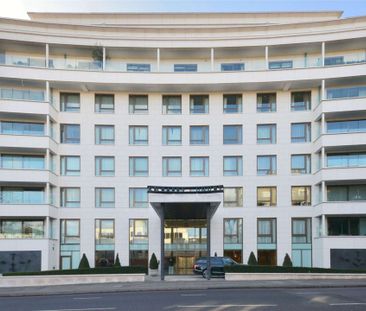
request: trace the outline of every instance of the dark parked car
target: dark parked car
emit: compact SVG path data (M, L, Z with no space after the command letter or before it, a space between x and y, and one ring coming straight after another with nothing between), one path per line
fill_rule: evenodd
M224 266L233 265L239 264L229 257L216 257L216 256L210 258L211 269L211 276L224 276ZM197 259L193 267L193 272L196 274L202 274L203 278L207 278L208 273L207 268L207 257L203 257L198 259Z

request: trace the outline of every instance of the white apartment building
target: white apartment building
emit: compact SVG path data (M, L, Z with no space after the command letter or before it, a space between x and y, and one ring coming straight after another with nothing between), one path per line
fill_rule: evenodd
M252 251L260 264L281 265L287 252L296 266L366 269L366 17L342 18L340 12L258 13L138 13L29 13L30 20L0 18L0 272L77 268L82 254L86 254L92 266L112 265L118 252L122 265L146 265L153 252L162 260L162 268L174 273L192 273L192 265L197 258L208 254L231 257L244 264Z

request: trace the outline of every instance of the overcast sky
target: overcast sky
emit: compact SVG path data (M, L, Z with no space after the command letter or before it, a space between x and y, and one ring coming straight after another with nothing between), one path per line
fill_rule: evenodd
M270 11L307 11L330 10L339 10L344 11L344 17L366 15L366 0L0 0L0 16L4 17L23 18L28 18L26 12L31 11L85 12L247 12Z

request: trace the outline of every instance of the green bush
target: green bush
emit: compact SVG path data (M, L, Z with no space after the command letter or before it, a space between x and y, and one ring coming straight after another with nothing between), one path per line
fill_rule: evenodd
M140 266L122 266L120 267L103 267L84 269L57 270L52 270L36 272L18 272L4 273L3 276L12 276L33 275L66 275L89 274L129 274L140 273L147 274L147 270L146 267Z
M256 258L253 252L251 252L248 260L248 265L254 266L258 265L257 259Z
M113 266L114 267L121 267L121 265L118 253L117 253L115 262Z
M81 260L79 264L79 269L90 269L90 266L87 258L85 253L84 253Z
M294 267L272 266L263 266L259 265L255 266L247 265L233 265L231 266L225 266L225 272L240 273L357 273L366 273L366 270L357 270L335 269L316 268L300 267Z
M155 253L153 253L150 259L149 266L150 269L156 269L154 270L158 269L159 263L157 260Z
M286 253L282 266L285 267L293 267L293 266L290 256L289 257L288 253Z

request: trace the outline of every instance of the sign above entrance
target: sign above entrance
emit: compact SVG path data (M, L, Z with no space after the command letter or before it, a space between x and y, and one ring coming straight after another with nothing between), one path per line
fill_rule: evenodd
M197 193L219 193L224 191L224 189L223 185L216 185L212 186L205 186L185 187L163 186L147 186L148 192L149 193L171 194L175 194L180 193L178 194L190 193L188 194Z

